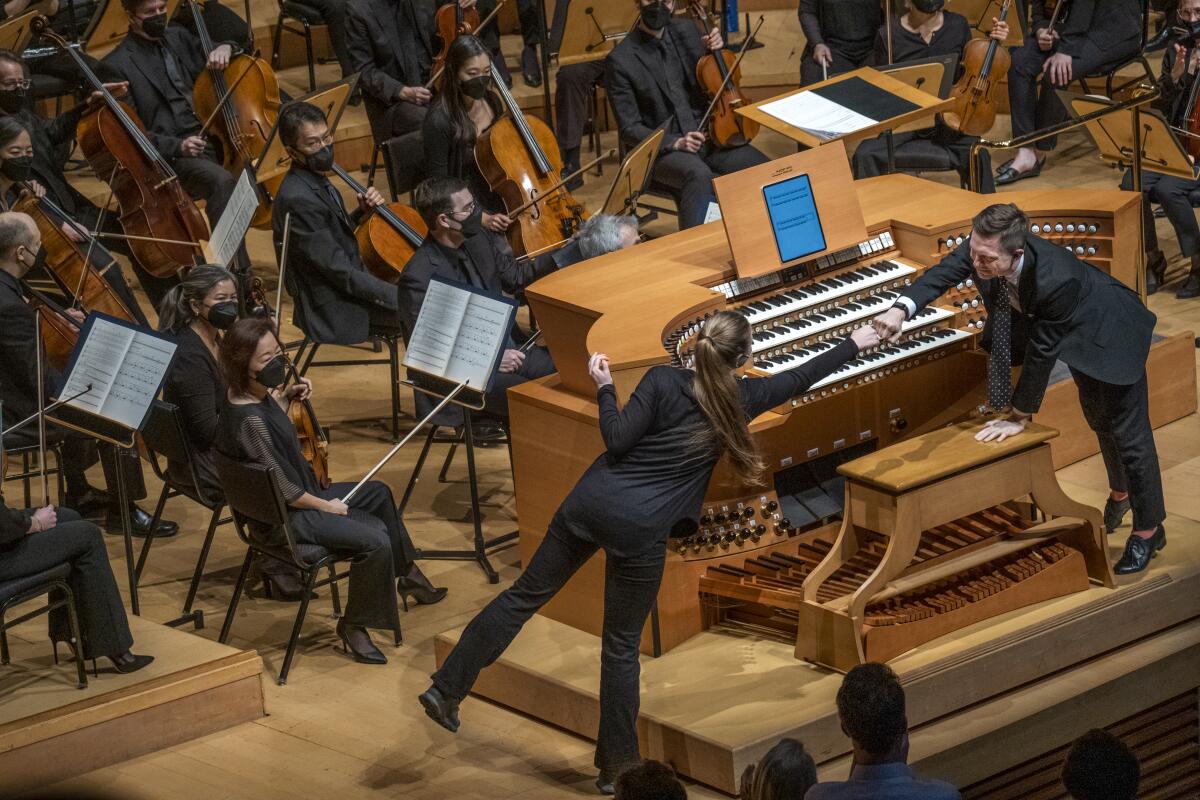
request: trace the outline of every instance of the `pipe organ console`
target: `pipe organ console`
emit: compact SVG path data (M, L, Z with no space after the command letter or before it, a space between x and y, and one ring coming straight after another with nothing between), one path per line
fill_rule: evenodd
M689 365L694 338L709 315L730 308L745 315L755 331L751 374L768 375L799 365L892 303L896 293L947 252L969 229L971 217L994 199L903 175L855 182L870 238L859 245L776 273L746 279L737 277L722 224L714 223L641 244L549 275L526 290L559 374L510 390L515 481L523 560L530 558L559 503L603 447L598 429L595 388L585 369L590 352L607 353L617 394L624 403L646 370L657 364ZM908 324L900 343L869 351L801 396L754 419L749 427L771 473L763 486L738 486L721 464L714 474L696 531L672 541L656 613L642 640L645 652L666 652L705 627L699 581L719 568L746 569L747 559L790 563L833 539L845 484L837 466L866 453L969 417L982 401L987 359L974 342L984 322L983 304L969 280ZM1079 208L1080 192L1035 191L1006 193L1064 246L1096 248L1095 264L1118 272L1136 263L1139 222L1136 196L1118 191L1087 192L1088 208ZM602 614L602 554L579 571L542 613L583 630L599 633ZM1134 285L1132 270L1117 276Z

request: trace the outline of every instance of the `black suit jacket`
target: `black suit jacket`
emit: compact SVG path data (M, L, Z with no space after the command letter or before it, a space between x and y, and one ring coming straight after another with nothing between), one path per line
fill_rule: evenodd
M294 165L283 180L273 204L272 225L277 255L280 249L286 215L291 212L291 233L285 277L286 286L295 303L294 318L297 325L318 343L358 344L368 338L371 305L394 312L398 308L396 286L373 276L362 262L354 234L358 213L347 217L328 192L328 178Z
M369 116L375 118L398 100L399 93L405 86L421 86L428 78L433 53L432 36L434 19L420 19L413 0L349 0L346 5L346 43L353 70L359 73Z
M0 394L6 428L37 411L37 379L36 358L37 336L35 314L23 299L23 294L17 279L6 272L0 270ZM47 364L45 390L48 398L58 382L58 373Z
M20 542L28 534L30 527L31 513L3 505L0 505L0 548ZM4 501L0 494L0 503Z
M94 207L64 176L58 154L61 147L73 143L82 109L77 108L68 111L50 121L30 110L20 111L15 115L29 131L33 148L33 177L45 186L53 201L74 218L83 208L85 216Z
M914 302L918 311L953 286L971 277L975 280L989 310L981 344L988 349L995 312L1013 314L1012 347L1014 364L1024 365L1011 402L1017 410L1031 414L1040 408L1053 365L1058 360L1100 381L1121 385L1133 384L1143 376L1156 318L1127 286L1049 241L1029 234L1025 247L1025 258L1018 284L1019 312L1005 300L1005 310L997 312L990 306L996 280L981 280L971 267L969 242L957 247L950 256L928 270L902 294Z
M1079 57L1084 41L1091 41L1102 53L1111 53L1115 61L1126 51L1135 52L1140 41L1144 22L1140 0L1070 0L1066 19L1056 29L1060 36L1056 51ZM1049 26L1049 17L1042 2L1034 2L1032 6L1034 31Z
M666 79L658 65L646 56L644 49L639 46L641 39L639 26L610 51L605 63L605 84L623 142L630 148L643 141L672 117L674 110L669 101ZM686 88L689 97L695 97L700 91L695 79L695 65L706 51L693 22L674 18L666 28L683 65L688 84ZM660 153L669 152L680 135L668 130L662 141Z

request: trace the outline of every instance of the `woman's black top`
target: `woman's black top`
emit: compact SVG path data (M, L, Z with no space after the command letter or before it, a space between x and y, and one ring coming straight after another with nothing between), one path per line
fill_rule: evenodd
M807 41L806 52L810 52L817 44L825 44L854 62L859 62L870 54L876 31L883 22L883 14L879 0L800 0L798 14L802 29Z
M284 500L289 506L305 493L318 494L321 490L310 464L303 456L294 426L285 412L269 394L263 401L239 405L225 400L221 409L215 446L220 452L231 459L276 469Z
M476 200L490 213L504 212L503 200L492 191L477 165L473 147L457 145L449 113L443 103L435 101L424 119L422 133L426 177L455 177L466 181ZM485 96L497 120L501 117L503 111L497 99L490 93Z
M204 485L199 488L216 490L216 497L220 497L219 485L210 453L216 437L219 413L226 394L226 387L220 368L211 352L196 332L186 325L174 337L176 354L164 386L163 399L179 409L184 429L192 451L198 480ZM170 461L168 465L169 473L174 480L189 481L188 466Z
M600 431L607 449L588 469L558 509L553 523L588 541L603 545L617 555L636 556L663 545L668 535L694 532L710 477L721 453L716 447L699 452L692 441L696 432L708 429L708 423L693 393L693 371L661 365L646 372L624 409L618 409L615 389L610 385L598 389ZM797 368L768 378L750 378L738 381L744 411L749 420L801 393L857 355L857 346L848 339Z
M943 22L927 44L920 34L909 30L901 24L899 18L895 19L891 27L893 51L893 62L896 63L953 54L959 59L960 65L964 48L971 39L971 28L966 18L956 13L943 11ZM875 54L876 64L887 64L887 28L881 25L877 32L875 42Z

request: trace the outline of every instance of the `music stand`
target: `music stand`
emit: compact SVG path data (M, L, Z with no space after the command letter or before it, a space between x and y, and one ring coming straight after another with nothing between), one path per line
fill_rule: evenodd
M359 78L359 73L355 74L327 88L315 91L289 102L307 102L320 108L325 114L331 135L335 132ZM291 160L277 134L278 120L267 135L262 153L254 163L255 175L260 186L283 175L290 168Z
M636 5L626 0L569 0L564 27L556 49L559 67L596 60L605 57L635 24L639 13Z
M0 48L6 49L16 53L22 53L32 36L30 22L38 13L30 10L0 24Z
M83 36L83 50L90 56L99 60L111 52L128 34L128 17L120 0L101 0L101 8L93 17ZM172 18L181 0L167 0L166 16L168 20Z
M646 139L626 154L615 177L599 213L606 214L624 215L636 212L639 199L649 181L664 134L663 129L658 129Z

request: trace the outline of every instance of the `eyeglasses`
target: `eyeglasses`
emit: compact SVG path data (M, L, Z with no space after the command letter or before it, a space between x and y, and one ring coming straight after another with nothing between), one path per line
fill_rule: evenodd
M465 214L469 215L473 213L477 209L478 205L477 201L472 200L470 204L464 208L460 210L451 212L456 215L461 214Z
M16 81L8 81L0 82L0 88L7 91L20 90L28 90L31 86L31 81L27 80L20 80Z

